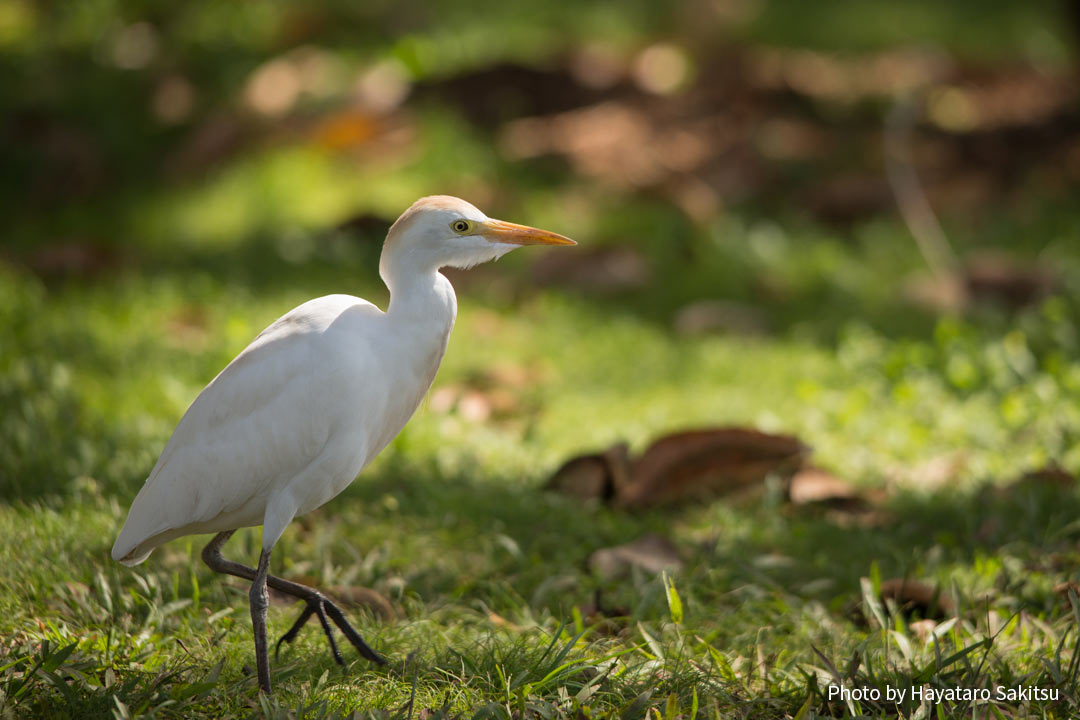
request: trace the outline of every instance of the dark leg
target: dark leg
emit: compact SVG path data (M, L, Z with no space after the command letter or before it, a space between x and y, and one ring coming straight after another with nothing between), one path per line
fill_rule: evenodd
M261 691L269 695L271 691L267 642L266 616L269 603L267 588L267 579L271 549L264 549L260 555L257 572L249 593L249 600L253 626L254 638L259 686Z
M276 645L278 649L282 642L292 642L306 622L314 615L318 617L329 642L336 662L344 665L333 636L329 621L333 621L361 655L371 661L381 665L386 663L385 659L373 651L349 623L340 609L316 589L272 575L266 574L266 584L275 590L306 601L307 605L296 622ZM215 536L202 551L202 559L212 569L218 572L254 581L257 574L256 569L224 558L220 549L235 531L225 531Z
M329 642L334 659L340 666L345 664L338 650L336 642L333 636L332 629L327 618L324 605L330 601L323 599L313 601L309 600L304 610L286 633L280 638L275 647L275 660L277 657L282 643L291 643L312 615L317 615L324 632Z

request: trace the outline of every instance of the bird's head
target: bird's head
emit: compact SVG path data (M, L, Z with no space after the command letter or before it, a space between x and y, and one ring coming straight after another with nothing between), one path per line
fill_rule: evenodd
M388 256L409 256L415 266L436 269L449 266L465 268L498 258L512 250L525 245L576 245L574 241L561 235L543 230L489 218L478 209L466 201L450 196L430 196L419 199L400 216L389 230L383 255L383 264L387 262Z

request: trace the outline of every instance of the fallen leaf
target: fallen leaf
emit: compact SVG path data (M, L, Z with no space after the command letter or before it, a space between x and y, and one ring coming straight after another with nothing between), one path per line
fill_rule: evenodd
M543 372L539 366L529 366L511 363L499 363L489 366L469 371L466 376L466 382L469 386L479 389L491 389L500 387L519 388L526 388L532 386L541 379Z
M596 589L594 595L593 600L577 606L584 619L589 619L604 618L608 619L615 618L624 618L630 615L630 609L623 606L607 606L603 601L601 589Z
M968 463L967 454L961 451L955 451L932 458L913 467L896 467L889 474L889 481L891 486L907 488L917 488L924 491L932 492L954 484L967 471Z
M862 497L858 489L850 483L818 468L810 466L802 469L792 476L789 488L789 500L795 504L804 504L839 499L856 499Z
M904 617L942 620L952 615L956 607L951 597L941 593L939 588L920 581L904 578L896 578L882 581L880 595L882 601L893 601Z
M799 469L810 449L793 437L740 428L714 428L681 432L665 436L653 443L631 466L630 481L616 497L616 505L625 508L637 508L718 496L745 490L761 483L770 475L775 475L786 481Z
M584 500L595 499L610 501L626 483L629 470L629 457L627 444L616 444L602 453L585 455L573 458L562 465L552 476L544 488Z
M538 408L538 400L530 391L542 377L542 369L510 364L499 364L467 372L463 383L446 385L433 390L427 402L430 410L442 414L456 412L467 420L478 423L490 420L507 420L533 414Z
M791 479L788 490L789 502L804 511L820 512L825 520L840 527L880 527L894 521L893 514L880 507L885 495L884 490L863 490L823 470L811 466L799 470Z
M638 568L650 573L659 573L666 570L678 570L682 568L683 563L675 546L668 538L655 533L651 533L625 544L595 551L589 556L588 565L595 574L606 579L613 579L623 575L633 568Z
M940 592L938 588L923 582L907 578L895 578L882 581L878 599L886 610L890 605L910 623L920 620L941 621L955 614L955 605L951 597ZM852 601L848 608L849 615L856 624L865 627L869 624L862 596Z
M966 258L963 273L963 280L968 292L974 300L997 302L1014 309L1033 304L1052 292L1057 286L1056 276L1049 268L1001 253L984 252Z
M1026 473L1018 480L1016 484L1040 485L1065 489L1070 488L1076 484L1076 477L1057 464L1051 464L1042 468Z
M596 589L592 601L578 605L577 609L584 621L590 628L591 633L610 636L618 635L629 623L631 613L629 608L622 606L608 606L603 602L601 589Z
M433 412L441 414L449 413L454 407L461 392L460 386L452 385L448 385L433 390L428 396L427 404L429 409Z
M492 413L492 407L486 395L476 391L467 391L459 397L457 404L457 412L465 419L475 423L481 423L489 419Z
M1053 590L1059 597L1060 606L1067 612L1073 612L1072 600L1070 597L1070 593L1080 598L1080 584L1075 581L1065 581L1054 586Z
M1076 477L1056 464L1051 464L1042 468L1025 473L1021 477L1006 485L992 488L990 492L999 499L1008 501L1015 499L1016 495L1035 492L1042 490L1057 492L1067 491L1076 485Z
M489 621L494 625L516 632L524 630L522 626L516 624L510 621L493 611L490 611L488 617Z
M914 634L916 638L922 642L926 642L937 627L939 623L933 619L922 619L910 623L909 630Z

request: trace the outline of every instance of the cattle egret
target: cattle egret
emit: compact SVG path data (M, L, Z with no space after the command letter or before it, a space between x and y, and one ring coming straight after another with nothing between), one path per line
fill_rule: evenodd
M158 545L188 534L216 533L201 555L212 570L252 581L249 596L260 690L271 692L266 632L267 586L307 602L299 618L278 643L291 642L310 617L318 617L336 662L344 664L333 636L331 620L365 659L385 663L350 625L339 608L315 589L268 574L272 548L293 518L316 509L340 493L403 428L434 380L456 317L457 303L452 284L438 271L445 266L465 268L497 258L522 245L575 245L574 241L554 233L492 219L467 202L446 195L420 198L389 228L378 269L391 294L386 313L364 299L346 295L331 295L308 301L276 320L214 378L188 408L136 498L112 550L112 558L129 566L143 562ZM255 568L225 559L220 549L237 528L262 525L262 550Z

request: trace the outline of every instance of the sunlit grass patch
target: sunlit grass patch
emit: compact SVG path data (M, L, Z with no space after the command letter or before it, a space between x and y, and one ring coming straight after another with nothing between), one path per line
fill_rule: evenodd
M898 340L862 326L846 329L834 348L795 336L685 338L651 318L599 310L589 298L545 293L511 304L468 295L437 388L464 382L491 363L536 367L528 418L483 422L428 404L375 465L337 501L293 524L273 559L283 574L314 577L321 586L373 586L398 608L400 619L384 624L359 607L349 610L370 642L394 660L388 672L350 656L345 674L335 666L317 629L306 631L274 666L280 695L260 706L255 696L245 587L212 575L197 561L201 538L172 542L133 572L110 563L107 552L127 502L190 397L265 323L327 281L336 286L348 279L324 268L298 287L274 291L160 271L153 284L133 275L110 287L49 287L12 275L6 312L23 351L2 356L14 383L37 379L41 392L10 386L26 406L4 426L43 448L5 474L10 501L0 513L3 632L10 659L0 674L7 708L39 714L277 715L324 716L366 708L380 718L422 709L452 717L487 707L494 716L644 713L726 715L783 716L806 706L820 713L893 711L879 701L838 702L829 698L829 683L851 686L1051 685L1064 693L1058 704L1032 705L1064 718L1075 703L1073 612L1058 586L1071 577L1077 500L1072 489L1037 485L1006 493L988 488L1053 459L1071 468L1074 383L1070 339L1058 299L1024 315L1020 330L1002 334L958 320L943 320L931 338ZM565 456L623 439L639 448L662 431L707 423L737 423L796 433L815 446L815 459L866 486L897 483L889 524L867 528L838 526L824 516L782 514L774 499L628 514L538 493L543 479ZM588 571L588 555L651 531L672 537L687 564L664 580L643 572L606 580ZM935 583L958 604L958 618L928 627L885 603L876 609L861 578L914 577ZM960 450L965 459L943 486L922 486L919 467ZM231 557L252 558L258 534L244 531L228 546ZM590 619L582 609L595 599L625 615ZM271 628L283 632L298 608L274 607ZM87 458L56 451L54 437L89 447Z

